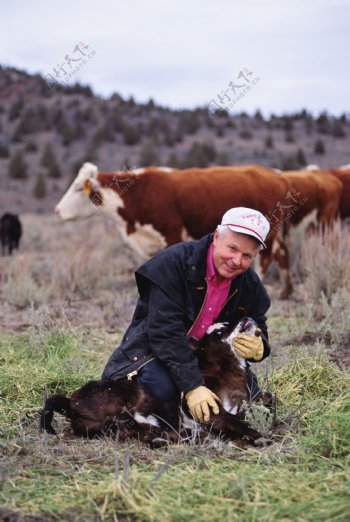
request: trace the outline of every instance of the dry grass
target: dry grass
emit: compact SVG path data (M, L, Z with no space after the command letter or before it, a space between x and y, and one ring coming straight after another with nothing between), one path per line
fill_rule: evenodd
M302 264L304 272L304 286L310 300L317 301L323 294L329 303L336 292L340 288L350 291L350 264L348 261L350 257L350 226L339 221L327 228L324 232L320 231L304 239L302 247Z
M0 300L4 305L4 311L13 325L13 315L18 315L18 326L30 324L29 310L31 305L41 308L47 306L66 309L69 317L76 324L85 324L105 326L110 329L123 328L131 315L136 292L132 274L140 260L121 241L114 224L104 221L99 215L89 221L66 223L58 222L54 217L32 216L23 216L24 230L23 243L19 252L10 258L0 258L0 278L3 284L0 293Z

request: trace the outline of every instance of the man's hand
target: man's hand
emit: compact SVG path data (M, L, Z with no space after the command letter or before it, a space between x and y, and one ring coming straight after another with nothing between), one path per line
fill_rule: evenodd
M209 406L215 415L219 413L219 409L218 405L216 401L221 401L211 390L204 386L200 386L188 392L185 396L189 409L194 419L198 422L204 422L209 421L210 417L210 411Z
M236 351L239 356L246 359L252 359L256 361L260 361L263 357L264 349L263 341L261 337L261 331L257 329L258 336L249 336L245 334L240 334L233 339L232 344Z

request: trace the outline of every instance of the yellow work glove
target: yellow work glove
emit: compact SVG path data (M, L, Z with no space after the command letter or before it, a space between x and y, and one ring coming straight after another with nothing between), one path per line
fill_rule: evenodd
M260 336L249 336L245 334L240 334L232 340L232 344L235 349L237 354L241 357L245 359L252 359L256 361L260 361L263 357L264 349L263 341L261 336L261 332L258 328L256 333Z
M216 401L221 401L211 390L204 386L200 386L188 392L185 396L189 409L194 419L198 422L204 422L209 421L210 417L210 411L209 406L215 415L219 413L219 409L218 405Z

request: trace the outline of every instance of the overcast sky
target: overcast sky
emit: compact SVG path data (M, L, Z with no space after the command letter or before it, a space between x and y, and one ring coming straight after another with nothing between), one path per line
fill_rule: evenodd
M73 80L90 85L96 94L107 96L116 91L124 97L134 96L137 101L146 101L151 97L159 103L175 108L201 106L214 100L227 108L230 102L234 112L262 110L264 114L296 111L305 107L315 113L326 110L334 115L349 111L350 0L175 0L86 0L82 1L62 0L58 2L50 0L1 0L0 63L55 77L60 66L61 82L65 72L80 64L80 70L73 74ZM80 42L88 46L85 50Z

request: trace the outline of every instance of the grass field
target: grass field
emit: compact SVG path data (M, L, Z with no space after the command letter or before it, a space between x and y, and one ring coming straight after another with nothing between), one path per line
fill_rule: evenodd
M232 443L210 437L199 445L180 444L154 451L134 440L124 444L112 439L86 441L72 437L64 420L58 416L56 425L61 437L53 437L38 432L38 418L44 394L58 392L68 393L92 378L98 378L109 354L117 344L130 316L135 296L131 271L137 263L119 243L102 234L104 225L96 222L95 227L86 227L86 223L62 225L43 217L41 224L29 215L26 220L28 234L21 253L1 264L2 292L1 297L0 370L0 521L185 521L189 520L209 522L234 521L345 521L350 521L350 375L348 370L350 329L349 285L346 272L334 287L325 273L304 274L292 299L285 303L278 300L278 282L268 286L274 302L268 320L273 353L269 360L257 365L260 382L277 395L277 422L270 435L272 444L243 450ZM330 254L323 249L317 253L319 266ZM319 247L308 243L301 254L310 256L310 249ZM315 299L316 284L324 286ZM16 285L20 275L22 285Z

